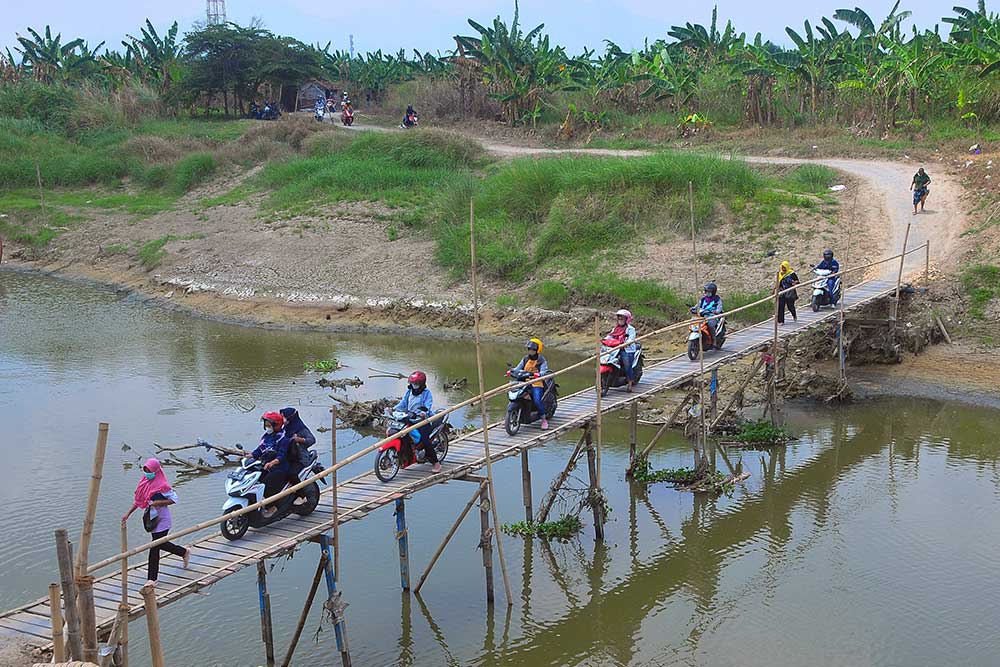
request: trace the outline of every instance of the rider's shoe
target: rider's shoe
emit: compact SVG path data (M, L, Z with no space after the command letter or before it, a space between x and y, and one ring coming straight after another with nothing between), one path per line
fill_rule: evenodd
M432 467L432 471L433 473L437 473L441 471L441 467L440 463L435 463Z
M541 425L540 425L542 430L546 430L550 427L549 426L547 419L548 418L542 417L541 421Z

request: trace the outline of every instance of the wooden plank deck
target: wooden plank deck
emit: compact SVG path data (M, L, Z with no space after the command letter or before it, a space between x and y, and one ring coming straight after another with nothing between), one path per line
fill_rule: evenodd
M257 531L251 530L244 539L229 542L216 530L192 544L191 566L184 570L176 557L163 553L156 599L161 607L196 592L262 559L283 554L333 528L331 489L326 488L315 512L307 517L292 516L271 527ZM382 483L370 472L340 483L338 489L339 523L360 519L373 510L421 490L476 471L486 465L482 429L460 437L453 442L441 473L433 474L424 466L401 471L391 483ZM594 390L589 388L563 398L547 432L528 424L515 437L508 436L499 423L488 428L492 461L498 461L542 445L581 426L593 417L596 409ZM617 410L640 398L681 384L698 375L699 365L682 355L648 366L632 393L614 390L602 399L602 413ZM34 647L50 648L50 609L47 597L0 614L0 636L15 635ZM705 353L705 370L732 362L770 344L773 336L772 320L736 331L728 336L724 350ZM99 635L110 631L121 595L121 570L115 570L95 580L95 604ZM854 286L844 296L845 309L852 309L893 292L896 285L892 280L873 280ZM787 338L837 316L838 310L828 309L815 313L806 308L799 310L798 320L779 327L779 338ZM144 615L143 600L138 590L145 582L145 558L130 566L127 586L132 619ZM672 335L687 335L683 329Z

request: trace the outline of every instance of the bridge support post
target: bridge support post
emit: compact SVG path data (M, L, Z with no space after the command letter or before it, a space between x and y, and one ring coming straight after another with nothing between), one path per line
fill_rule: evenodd
M405 503L403 498L396 498L395 503L396 531L395 537L397 541L399 554L400 568L400 578L402 590L408 592L410 588L408 549L408 536L405 517Z
M521 452L522 489L523 503L525 510L525 519L529 524L533 518L533 510L531 480L531 473L529 465L528 450L526 449Z
M257 579L261 624L261 637L265 647L266 661L267 667L274 667L275 659L270 597L267 589L266 570L265 561L262 559L257 562Z
M637 432L638 402L633 400L630 407L629 422L629 459L628 467L626 471L626 477L631 478L634 465L635 465L637 445Z
M586 449L589 477L589 501L592 509L596 541L603 542L604 538L604 516L603 495L597 471L596 451L591 440L589 429L586 436Z
M712 425L717 420L718 414L718 372L717 368L713 368L711 372L710 391L710 416Z
M337 574L334 569L333 555L328 534L320 534L318 538L321 548L327 555L325 566L325 577L329 599L324 604L324 608L330 616L334 626L337 649L341 656L343 667L351 667L351 659L349 649L344 611L347 605L342 600L341 594L337 589Z
M488 490L488 485L482 485L479 496L479 503L481 527L481 538L480 545L485 573L487 605L493 606L494 601L494 581L492 547L492 538L493 532L490 526L490 500Z

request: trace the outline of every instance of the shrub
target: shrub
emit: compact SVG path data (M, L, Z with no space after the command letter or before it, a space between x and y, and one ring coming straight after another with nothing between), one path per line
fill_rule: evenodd
M172 191L176 194L184 194L203 182L215 172L217 165L214 157L208 153L196 153L187 156L178 162L175 168L171 184Z
M551 280L547 280L538 284L536 288L538 296L544 307L551 309L556 309L560 308L565 304L569 297L569 290L560 282Z

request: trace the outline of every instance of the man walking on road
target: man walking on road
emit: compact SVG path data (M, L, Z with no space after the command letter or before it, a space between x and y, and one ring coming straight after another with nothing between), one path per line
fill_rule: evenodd
M929 192L929 185L931 181L930 177L926 174L925 169L921 167L914 176L910 188L913 192L913 214L917 214L917 207L919 203L921 213L924 209L924 205Z

